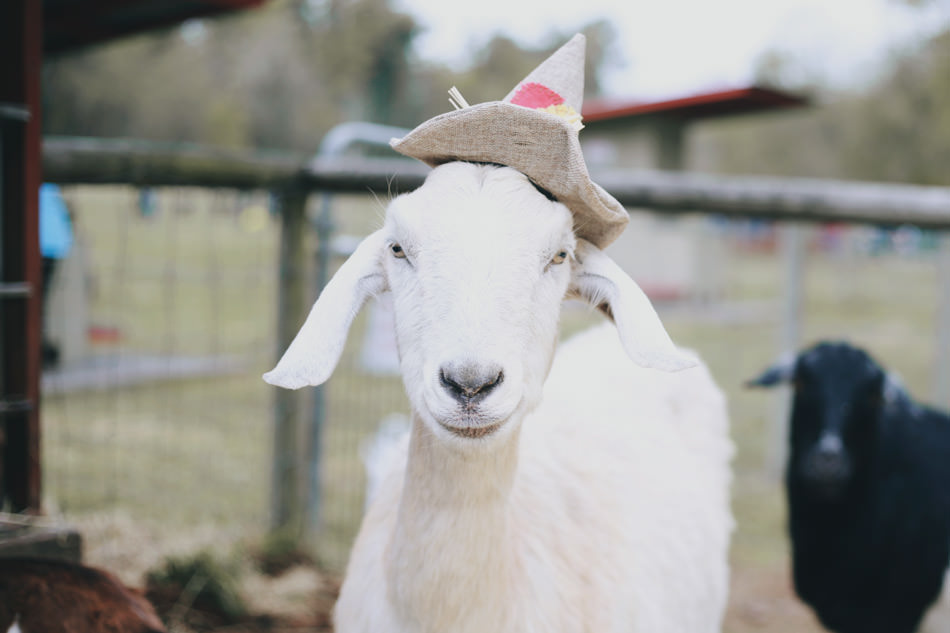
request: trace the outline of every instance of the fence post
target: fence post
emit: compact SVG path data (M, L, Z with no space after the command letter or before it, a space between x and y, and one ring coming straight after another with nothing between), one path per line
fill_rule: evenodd
M932 398L935 405L945 408L950 408L950 231L945 231L938 234L937 277L937 295L938 303L936 315L936 333L935 367L933 377Z
M312 535L319 529L322 493L321 486L322 450L322 441L326 410L325 385L320 385L313 390L313 396L306 461L308 465L308 492L306 501L305 528L307 535ZM331 194L324 192L321 196L321 210L314 222L318 240L316 260L315 283L318 295L328 283L331 261L331 237L335 228L333 223L331 202L332 198Z
M278 272L279 276L277 326L277 359L286 350L296 334L307 308L308 288L306 281L307 260L305 246L307 231L305 220L306 193L302 189L288 188L277 193L281 218ZM287 531L299 537L303 518L302 505L300 455L298 450L301 412L303 408L301 397L306 392L277 388L274 392L274 423L271 502L271 530L276 531Z
M322 494L321 486L322 443L327 407L325 385L320 385L313 390L307 447L306 462L308 466L307 491L303 526L308 536L312 536L320 527ZM322 160L339 159L351 148L357 145L388 148L390 139L404 136L410 130L402 128L367 122L353 121L339 124L329 131L322 140L315 159ZM318 240L315 281L318 296L328 282L331 263L331 239L335 229L332 213L332 193L324 192L321 197L320 213L313 221Z
M780 252L783 262L783 298L779 342L779 350L781 354L794 353L800 344L803 296L803 276L805 252L805 228L801 223L790 222L779 225ZM787 444L789 407L791 398L789 387L781 385L772 400L772 431L768 437L769 444L766 453L766 468L768 475L775 479L780 478L787 456Z

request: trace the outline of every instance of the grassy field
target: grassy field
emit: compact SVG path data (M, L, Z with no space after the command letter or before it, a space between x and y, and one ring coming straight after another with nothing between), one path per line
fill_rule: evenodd
M90 353L104 356L148 354L237 357L241 371L195 380L165 379L122 389L109 388L50 396L43 401L45 496L51 513L79 526L87 537L87 559L121 569L130 582L166 555L207 547L222 550L260 539L266 530L270 495L272 390L258 378L274 361L277 223L266 212L267 199L181 190L162 191L158 214L141 217L134 190L91 187L70 192L77 223L89 253L90 307L93 324L116 328L122 335L117 343L94 345ZM733 497L738 526L732 543L733 593L725 631L818 632L811 615L790 596L783 520L784 501L775 471L767 466L775 446L776 395L742 388L743 382L772 362L777 350L782 287L781 265L773 254L728 246L722 299L698 305L660 305L661 314L675 341L699 350L729 398L736 453ZM813 252L807 259L803 339L846 338L866 346L883 362L901 374L913 394L929 396L937 289L932 256L838 256ZM329 408L324 440L322 531L315 545L319 559L333 572L341 568L362 512L363 469L358 457L359 444L388 413L406 410L401 384L396 377L368 376L360 371L358 356L367 319L363 314L354 327L338 372L328 386ZM362 233L378 223L379 203L364 198L341 200L335 208L342 233ZM566 334L600 317L569 307L563 318Z

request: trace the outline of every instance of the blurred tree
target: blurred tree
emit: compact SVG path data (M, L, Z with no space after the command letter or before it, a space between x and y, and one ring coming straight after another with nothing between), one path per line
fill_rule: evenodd
M387 0L328 0L323 3L323 19L307 21L311 58L318 65L331 93L337 95L338 105L357 118L393 124L394 114L405 99L409 70L408 51L418 27L410 16L395 12L390 8Z
M950 0L891 0L894 2L907 5L916 8L923 8L936 5L950 5Z
M455 84L472 103L500 98L572 34L551 33L541 48L523 47L503 36L496 36L472 54L473 64L462 73L452 73L444 66L422 63L412 57L412 44L420 29L412 18L392 9L389 0L272 0L259 9L127 39L47 61L44 79L46 110L44 121L46 133L188 141L236 147L273 147L312 153L330 127L347 120L367 120L410 127L449 108L446 91ZM615 58L615 29L603 20L583 27L588 38L587 85L590 95L599 91L599 68Z
M818 69L808 68L803 65L799 58L785 51L775 49L764 52L756 61L753 72L753 82L759 86L773 88L817 97L828 90L827 82Z
M453 81L470 103L476 103L501 99L523 78L573 36L573 32L568 33L553 31L545 37L545 44L535 49L523 47L507 36L499 34L491 38L473 57L474 61L468 71L457 76ZM585 60L585 95L590 96L598 95L601 90L601 73L607 67L618 62L616 30L611 23L604 19L587 24L578 30L587 38L587 52Z
M898 60L893 70L869 95L854 106L853 115L862 122L862 133L853 137L845 149L844 160L850 172L875 180L911 182L921 184L950 185L950 111L950 30L931 40L921 51Z
M828 85L811 84L817 106L810 109L723 121L707 126L695 136L704 157L702 168L734 173L760 173L807 177L823 177L950 185L950 174L945 167L950 161L950 30L921 45L901 53L870 88L860 93L835 93ZM780 64L776 76L784 76Z
M385 0L334 0L323 7L308 0L274 0L260 9L205 22L200 29L186 27L131 38L48 61L44 75L44 92L47 109L44 120L46 133L104 136L129 136L148 139L183 140L238 146L276 147L312 151L330 126L351 118L387 121L392 105L400 100L407 70L406 53L416 28L412 19L389 10Z

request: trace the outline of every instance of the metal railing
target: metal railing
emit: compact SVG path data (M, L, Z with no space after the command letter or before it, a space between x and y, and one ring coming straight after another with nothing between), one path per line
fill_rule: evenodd
M252 153L218 150L204 147L117 140L51 138L45 139L43 165L46 179L64 184L90 184L171 185L257 189L350 192L388 191L398 193L414 189L422 183L429 168L413 160L398 158L319 158L312 160L284 153ZM593 178L625 206L646 208L659 213L703 213L737 217L765 218L777 221L831 222L855 222L889 226L912 224L922 228L950 230L950 187L921 186L827 180L733 176L638 170L614 170L594 173Z
M303 244L307 234L306 203L310 193L367 192L401 193L420 186L430 168L412 160L400 158L351 158L338 151L323 152L314 159L283 153L248 153L193 146L118 140L47 138L43 145L45 179L63 184L121 184L143 186L171 185L238 189L268 189L280 201L281 229L279 256L277 351L287 348L308 305L313 290L306 285L304 272L309 265ZM784 223L782 243L786 266L780 347L791 349L798 344L804 242L796 227L803 223L848 222L890 227L907 224L942 231L938 271L938 313L935 351L938 361L933 380L934 397L944 400L950 397L950 188L817 180L741 177L669 172L616 170L592 174L595 180L627 207L647 209L658 214L709 214L728 217L763 218ZM274 410L276 434L272 518L274 527L313 522L314 509L295 505L308 495L282 482L308 479L311 487L317 485L313 477L300 477L299 473L315 473L313 464L298 464L293 457L302 400L296 395L287 391L276 397ZM316 276L322 282L328 277L330 224L325 222L314 227L321 233ZM778 448L772 464L782 462L783 428L779 428L773 441Z

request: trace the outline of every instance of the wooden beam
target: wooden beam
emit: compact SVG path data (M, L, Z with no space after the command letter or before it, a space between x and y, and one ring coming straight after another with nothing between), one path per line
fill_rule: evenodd
M430 169L418 162L401 158L353 159L305 162L301 157L285 153L237 152L206 147L121 140L50 138L44 142L44 167L50 180L62 183L169 185L255 189L301 186L311 191L399 193L418 187ZM637 170L594 172L593 179L628 207L642 208L661 213L702 213L738 217L754 217L779 221L850 222L890 226L912 224L923 228L950 229L950 187L937 187L823 180L732 176Z
M304 161L303 157L286 153L242 152L184 144L158 143L129 139L106 140L102 139L53 137L44 140L43 166L50 180L63 184L124 184L144 186L192 186L217 188L258 189L281 188L291 183L301 171Z
M950 229L950 187L939 187L807 179L729 176L640 170L634 171L595 173L592 178L625 205L663 213L687 213L696 212L734 217L760 218L777 221L832 222L848 222L890 226L912 224L923 228Z

